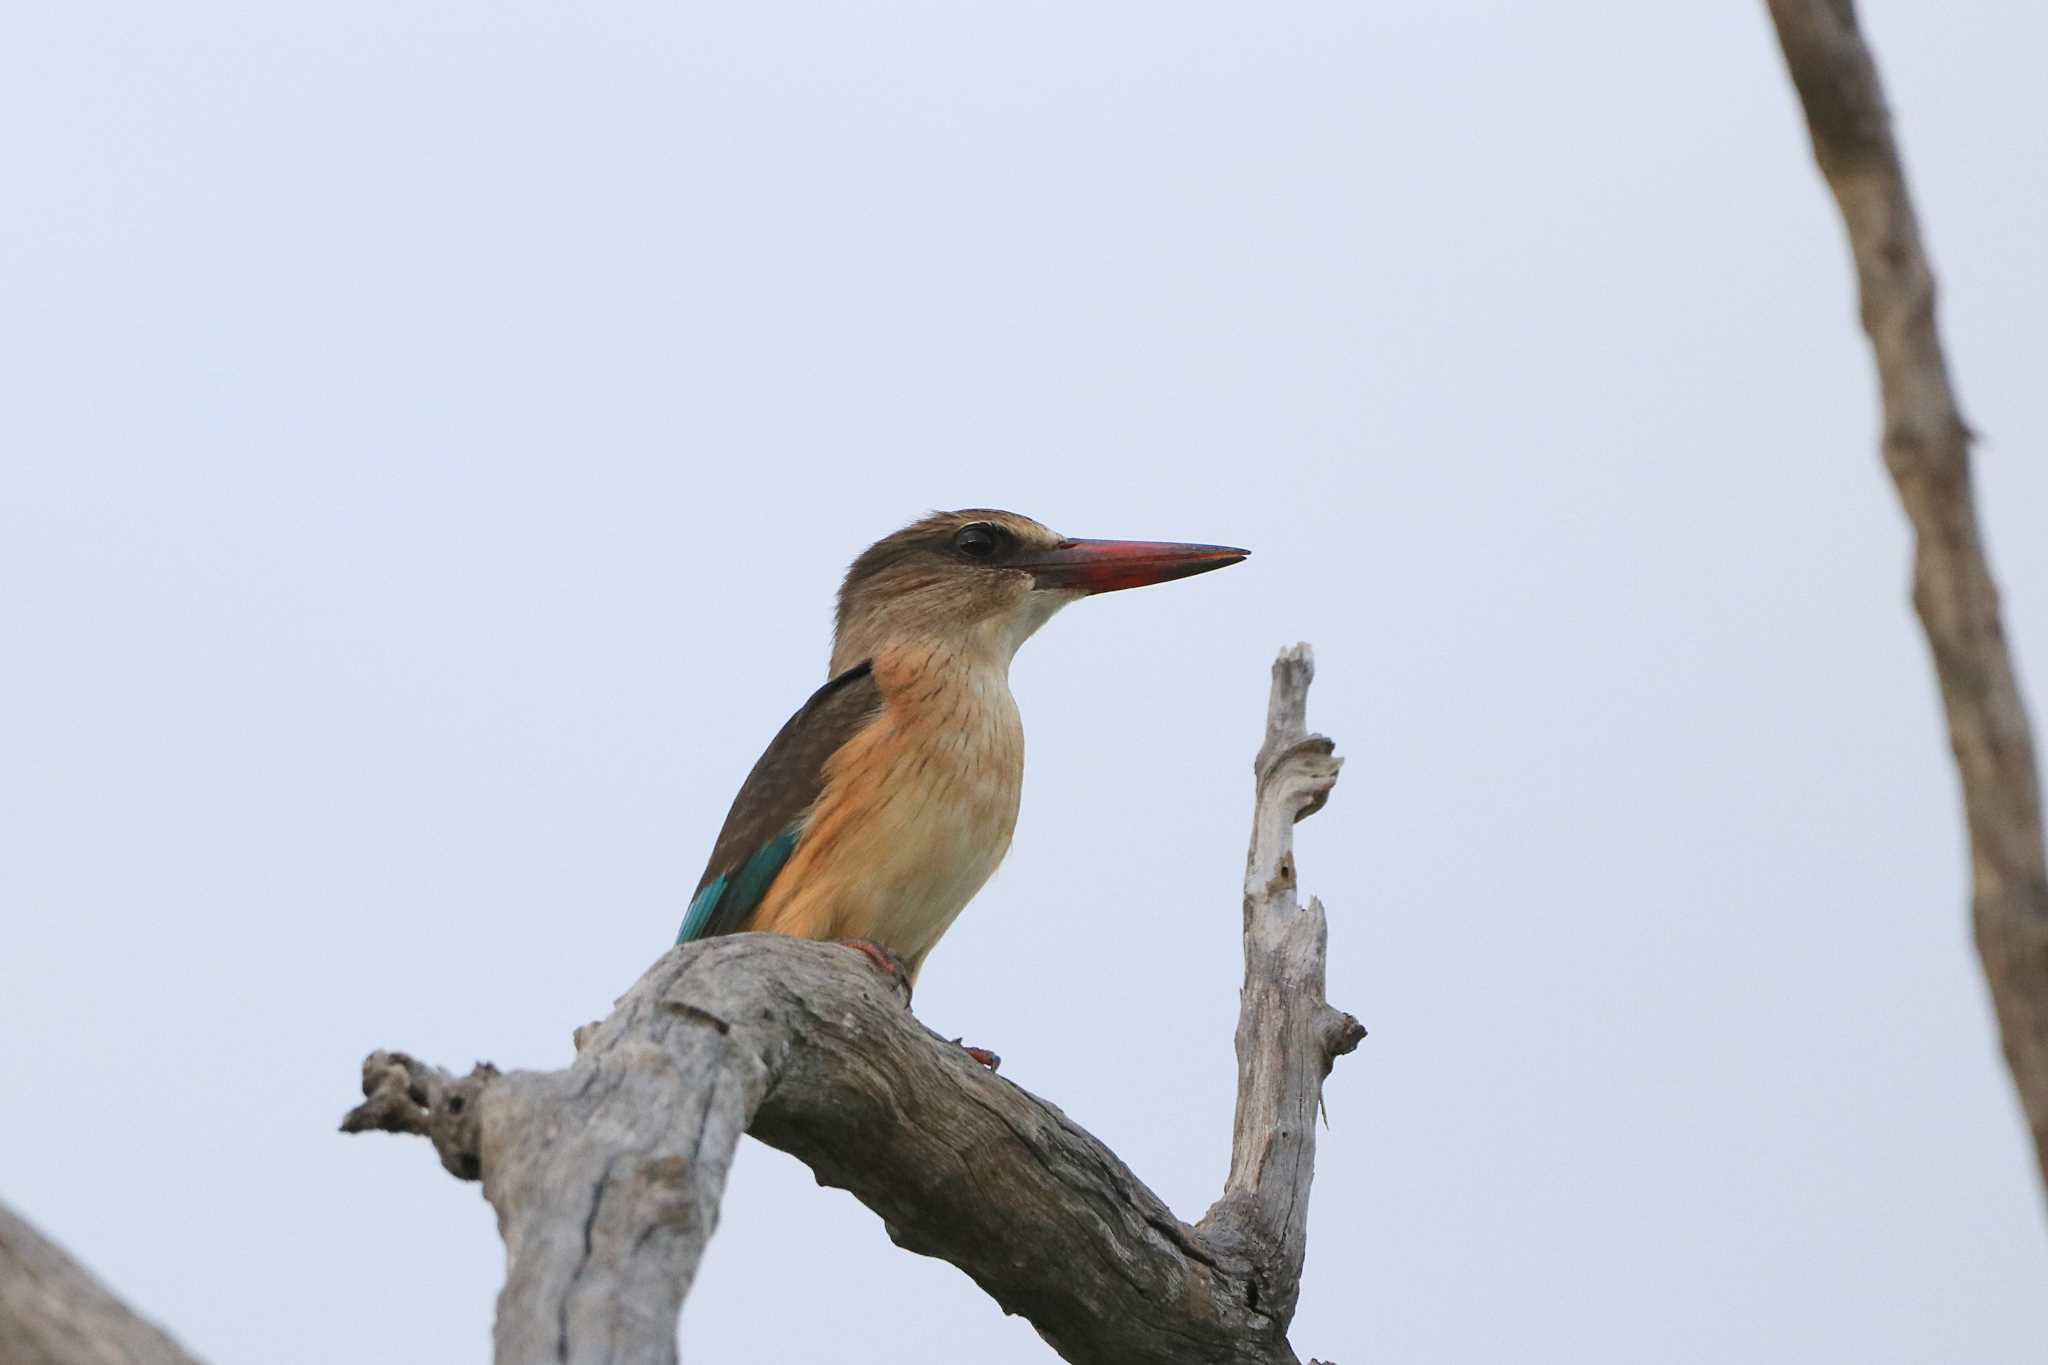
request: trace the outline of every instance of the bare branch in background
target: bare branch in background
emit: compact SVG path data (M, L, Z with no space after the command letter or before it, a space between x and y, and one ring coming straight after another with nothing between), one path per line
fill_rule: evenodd
M1197 1227L1182 1223L1111 1151L1050 1104L985 1069L918 1023L886 980L846 947L764 935L719 937L670 951L625 995L607 1021L578 1033L579 1058L563 1072L501 1072L482 1066L460 1080L399 1054L375 1053L364 1064L365 1101L343 1121L346 1131L389 1130L430 1136L448 1171L482 1181L508 1248L508 1278L497 1305L496 1357L500 1365L547 1361L671 1362L676 1358L677 1316L713 1229L734 1149L743 1131L792 1154L879 1214L896 1244L958 1265L1007 1312L1024 1315L1066 1360L1104 1365L1297 1365L1286 1335L1299 1292L1320 1087L1333 1062L1364 1036L1356 1021L1324 1002L1325 920L1319 904L1296 905L1292 825L1325 803L1339 770L1329 742L1304 727L1312 658L1299 646L1276 662L1266 738L1259 752L1244 918L1246 973L1238 1032L1239 1090L1231 1169L1224 1195Z
M1811 134L1815 157L1844 217L1859 284L1862 320L1873 346L1883 409L1882 453L1915 533L1913 600L1931 647L1962 787L1971 853L1975 937L1996 1008L2006 1056L2031 1130L2044 1179L2048 1179L2048 872L2035 753L1974 506L1967 427L1960 413L1936 326L1934 283L1874 59L1859 31L1851 0L1769 0L1769 9Z

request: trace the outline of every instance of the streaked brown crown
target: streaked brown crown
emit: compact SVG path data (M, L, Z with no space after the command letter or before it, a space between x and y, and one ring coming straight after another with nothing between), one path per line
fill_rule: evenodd
M854 560L841 585L837 601L834 670L860 662L854 655L877 647L885 638L942 634L966 629L992 615L1012 609L1031 589L1029 572L1008 567L1008 560L1061 545L1062 536L1027 516L999 509L976 508L935 512L878 541Z

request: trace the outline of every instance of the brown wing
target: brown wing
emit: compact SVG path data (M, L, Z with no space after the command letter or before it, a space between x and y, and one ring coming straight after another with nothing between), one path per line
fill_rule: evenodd
M732 804L678 935L678 943L740 930L758 905L800 839L803 821L821 793L825 762L874 718L883 702L868 660L827 681L782 727L755 765Z

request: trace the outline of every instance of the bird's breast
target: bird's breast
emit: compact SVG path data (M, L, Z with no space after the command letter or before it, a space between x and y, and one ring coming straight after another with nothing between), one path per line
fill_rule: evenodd
M1009 847L1019 806L1023 760L1022 726L1003 668L970 666L934 652L878 656L874 664L885 702L875 721L827 762L824 787L795 853L764 905L759 926L816 937L860 937L876 940L915 966L996 869Z

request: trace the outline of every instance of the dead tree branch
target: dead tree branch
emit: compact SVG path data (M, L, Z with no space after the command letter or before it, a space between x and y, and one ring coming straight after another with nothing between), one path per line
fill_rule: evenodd
M1769 9L1811 134L1815 157L1844 217L1859 283L1862 321L1873 346L1883 410L1882 453L1914 530L1913 601L1931 647L1960 778L1971 850L1975 936L2001 1028L2003 1046L2032 1132L2044 1180L2048 1178L2048 873L2035 754L1974 505L1967 426L1961 416L1936 325L1934 282L1874 59L1859 31L1852 0L1769 0Z
M12 1211L0 1205L0 1365L199 1365L161 1329L133 1313L94 1276Z
M1311 655L1297 646L1276 662L1267 734L1259 755L1244 920L1246 974L1238 1033L1239 1091L1231 1170L1223 1197L1197 1227L1185 1225L1108 1149L1049 1103L986 1071L919 1023L865 958L840 946L755 934L714 939L670 951L621 999L609 1019L578 1034L579 1057L562 1072L504 1072L482 1065L460 1080L401 1054L375 1053L364 1063L364 1100L342 1127L428 1135L449 1172L482 1182L509 1252L495 1329L497 1362L673 1362L679 1311L713 1228L733 1152L743 1131L792 1154L880 1215L897 1245L956 1264L1006 1310L1026 1317L1065 1360L1106 1365L1297 1365L1285 1335L1298 1297L1320 1086L1335 1057L1354 1049L1364 1031L1323 1001L1325 920L1319 904L1295 905L1292 824L1323 805L1339 771L1329 741L1305 732Z

